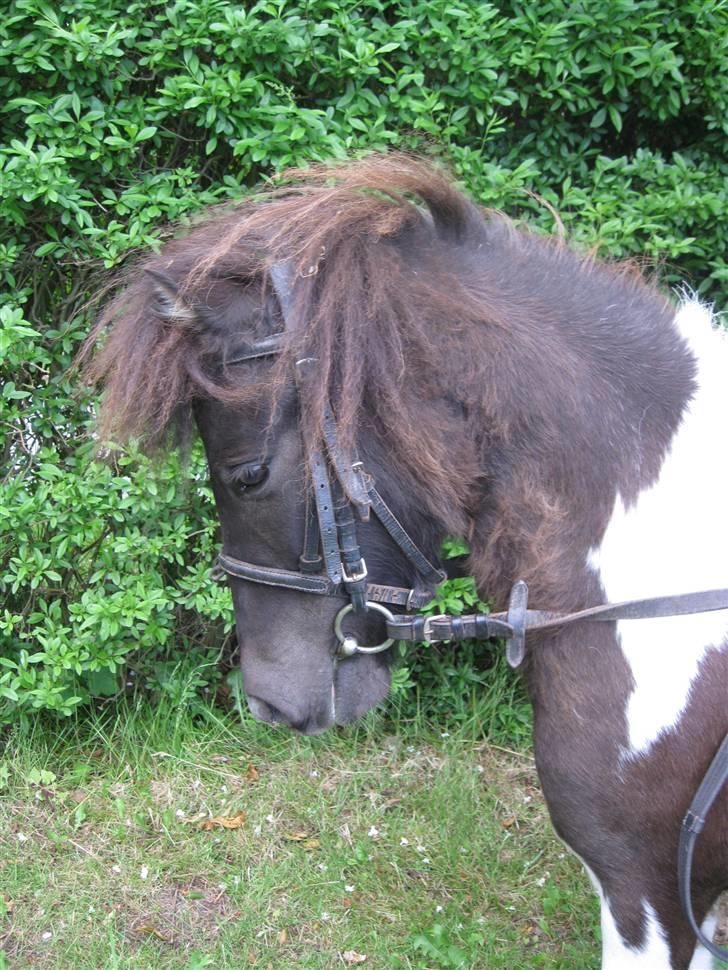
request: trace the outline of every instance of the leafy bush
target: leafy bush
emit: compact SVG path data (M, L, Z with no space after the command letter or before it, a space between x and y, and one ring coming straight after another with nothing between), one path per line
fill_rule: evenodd
M0 269L3 285L0 325L3 490L0 499L0 585L5 599L0 630L0 720L11 721L36 708L68 713L94 694L110 695L134 669L160 689L177 690L169 676L185 656L184 684L210 682L211 663L231 629L229 599L205 575L215 542L214 520L198 455L187 486L175 458L155 470L131 451L107 466L94 463L88 437L93 405L73 393L67 370L90 321L87 304L134 252L159 243L171 222L188 221L206 204L239 196L287 165L394 146L444 153L471 192L483 202L522 216L539 229L553 230L553 207L573 237L618 256L641 254L661 266L667 283L682 279L725 306L728 289L725 230L728 115L728 8L711 0L607 0L599 5L559 1L475 3L456 0L378 0L345 6L326 0L264 0L246 6L226 0L173 0L165 5L135 0L11 0L0 25ZM190 679L195 663L207 672Z

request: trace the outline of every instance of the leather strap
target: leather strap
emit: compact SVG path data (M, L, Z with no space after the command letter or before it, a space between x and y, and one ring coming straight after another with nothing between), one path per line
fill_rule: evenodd
M604 604L568 614L529 610L527 614L527 631L557 628L565 624L583 620L612 622L621 620L666 617L728 609L728 589L719 589L626 601L615 604Z
M320 545L320 534L316 507L308 491L306 498L306 515L304 529L304 537L303 550L299 559L299 567L302 572L308 574L322 573L324 565L323 559L319 551Z
M230 351L230 356L226 357L224 362L226 366L277 355L282 352L284 333L275 333L252 344L244 344Z
M342 447L339 441L335 418L331 406L327 403L324 409L324 438L326 443L328 455L337 477L343 488L347 498L356 506L359 517L362 521L368 521L371 501L361 464L350 450Z
M225 553L220 553L212 572L212 579L222 579L225 574L251 582L277 587L286 588L317 595L331 596L346 595L346 589L343 583L335 584L326 575L309 575L299 572L273 567L266 567L240 560ZM373 602L389 604L415 610L420 609L428 604L432 599L432 591L372 583L366 583L366 599Z
M397 640L432 642L471 639L487 639L511 636L512 628L506 621L487 614L476 614L464 616L436 615L432 616L395 616L391 621L387 620L386 624L388 637Z
M519 612L525 621L525 633L540 632L556 629L582 621L598 621L609 622L674 616L728 609L728 588L628 601L615 604L605 604L566 614L525 609L519 604ZM429 641L481 638L489 628L488 622L498 621L501 632L495 635L509 638L514 631L509 619L512 615L511 610L507 613L485 614L469 614L460 616L440 615L430 618ZM405 640L419 640L421 629L417 624L417 617L396 617L388 627L398 630L388 635ZM527 595L525 584L515 584L521 589L521 595Z
M313 594L333 596L337 593L339 586L324 575L307 575L303 573L272 567L264 567L237 559L224 553L219 553L216 564L226 573L237 578L265 585L283 587Z
M338 547L342 564L343 584L351 600L355 613L366 613L367 605L366 589L368 576L366 564L362 556L357 534L353 507L344 494L340 481L334 477L332 484L332 492L336 506L335 513L338 541Z
M700 943L714 956L728 964L728 950L719 947L706 937L697 923L692 906L691 893L691 880L693 853L697 839L704 826L706 818L720 792L728 779L728 735L725 736L704 777L682 822L678 850L678 885L680 899L683 911Z
M277 261L269 267L269 275L277 297L286 329L291 330L296 318L293 313L294 299L295 270L291 259Z

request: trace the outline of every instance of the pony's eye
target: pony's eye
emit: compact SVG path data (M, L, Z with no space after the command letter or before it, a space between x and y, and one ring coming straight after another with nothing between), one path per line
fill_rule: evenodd
M249 490L264 483L268 476L268 467L266 463L261 461L249 462L235 467L232 471L232 480L234 485L241 491Z

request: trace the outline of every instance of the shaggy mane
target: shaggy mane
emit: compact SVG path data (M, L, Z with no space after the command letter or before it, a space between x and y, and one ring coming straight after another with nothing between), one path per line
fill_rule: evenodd
M341 437L350 444L373 433L385 442L399 479L442 523L465 533L486 447L508 439L521 415L577 412L583 401L546 400L555 354L567 377L568 394L574 394L580 378L578 357L565 359L556 338L557 319L585 316L575 276L587 283L594 305L637 308L642 300L654 311L655 295L632 270L604 267L579 257L559 243L516 231L504 217L477 209L439 168L406 155L392 154L286 174L285 184L223 209L139 264L97 322L84 351L86 379L105 388L98 429L103 438L121 442L134 435L150 450L163 446L172 427L190 426L192 401L201 395L240 405L264 393L274 399L291 380L292 362L303 355L317 358L316 378L301 419L307 441L320 441L325 403L331 400ZM295 326L274 366L222 366L226 349L283 327L267 274L271 265L285 258L295 267ZM166 278L179 296L173 301L160 299L159 276ZM531 384L524 388L518 369L531 374ZM566 289L554 288L559 277L571 281Z

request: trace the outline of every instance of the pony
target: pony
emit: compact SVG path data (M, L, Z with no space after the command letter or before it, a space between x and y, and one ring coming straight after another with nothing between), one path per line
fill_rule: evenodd
M397 622L405 608L427 601L440 578L439 551L446 535L466 536L471 550L468 565L481 596L505 608L515 581L526 581L531 603L548 610L577 611L614 601L695 591L724 585L728 511L720 428L728 408L728 347L709 309L686 291L676 305L634 268L580 255L561 241L519 229L503 215L478 208L442 170L418 158L393 154L294 172L284 184L221 210L141 261L100 316L86 349L87 379L105 387L98 434L118 442L136 436L152 451L198 430L207 455L234 605L245 692L253 715L309 735L354 720L381 701L389 688L391 640L365 648L381 636L382 614ZM533 706L535 760L554 829L586 867L601 902L603 970L694 970L711 966L679 905L676 866L680 823L728 726L728 622L724 611L687 616L572 624L528 634L520 670ZM693 908L708 935L715 923L710 911L728 883L728 793L723 791L710 813L695 852Z

